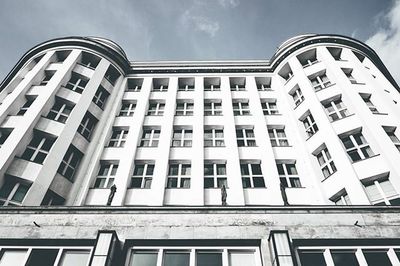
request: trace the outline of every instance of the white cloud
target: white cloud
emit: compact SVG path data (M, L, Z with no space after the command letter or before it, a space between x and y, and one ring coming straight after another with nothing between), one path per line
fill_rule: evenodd
M378 31L365 42L370 46L376 51L387 67L397 82L400 83L400 70L399 66L400 58L400 0L396 0L394 4L388 13L378 18L380 23L388 26L381 26Z
M240 2L238 1L240 0L218 0L218 2L222 7L227 8L234 8L238 6Z
M207 17L198 15L193 15L190 10L186 10L183 14L181 18L181 22L185 28L189 28L193 26L195 30L203 32L207 34L212 37L214 37L218 31L220 27L218 22L211 19Z

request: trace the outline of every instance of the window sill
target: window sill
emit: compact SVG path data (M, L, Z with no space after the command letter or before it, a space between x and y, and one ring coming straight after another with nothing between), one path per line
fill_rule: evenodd
M358 85L366 85L366 83L358 82L352 82L350 81L351 84Z
M255 146L236 146L239 148L254 148L252 147L256 148L259 146L257 145L253 145Z
M224 148L227 146L223 145L225 146L204 146L204 148Z
M312 135L307 137L306 140L307 141L310 139L320 131L318 131L316 132Z
M264 116L282 116L282 114L281 113L273 114L265 114L264 112Z
M306 100L304 100L299 103L300 104L295 105L294 110L295 110Z
M320 62L321 61L316 60L318 61L314 61L310 63L312 64L308 64L304 66L303 65L303 69L305 69Z
M218 187L211 187L209 188L203 188L205 189L209 189L216 190L216 189L220 190L223 188L221 187L222 188ZM229 189L229 187L224 187L227 189Z
M187 190L191 188L189 186L189 188L175 187L167 187L164 189L169 189L174 190L172 189L181 190L182 189L183 190Z
M293 79L294 75L291 76L291 77L287 79L284 85L285 86L286 85Z
M193 116L193 114L189 114L191 115L174 115L177 116L181 117L186 116Z
M192 148L192 146L170 146L170 148Z
M353 162L351 163L353 164L367 160L375 157L380 156L380 154L376 154L367 158L363 159Z
M372 113L375 115L388 115L388 113Z
M323 177L325 178L321 180L321 183L328 179L336 173L338 171L336 171L334 172L328 176L327 177Z
M271 145L272 148L280 148L293 147L292 145L287 145L283 146L285 145L277 146L273 146Z
M247 187L242 189L247 189L245 190L250 189L267 189L267 187Z

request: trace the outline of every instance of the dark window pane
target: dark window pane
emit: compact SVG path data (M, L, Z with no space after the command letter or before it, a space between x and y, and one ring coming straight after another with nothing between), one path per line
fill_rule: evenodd
M251 187L250 178L242 178L242 182L243 188L247 188Z
M134 188L141 188L141 186L142 178L132 178L131 181L131 187Z
M189 253L178 253L166 252L164 255L164 262L163 266L189 266Z
M392 265L388 257L387 252L386 250L363 250L364 255L366 260L368 264L368 266L390 266Z
M57 249L33 249L31 253L27 263L26 266L38 266L36 265L45 266L53 266L59 250Z
M356 258L355 253L356 252L352 251L348 250L350 251L331 251L332 255L332 257L335 266L359 266L359 264Z
M322 251L313 251L309 250L311 251L302 251L299 253L301 264L303 266L325 266L327 265L324 258Z
M157 253L143 252L134 252L131 257L130 266L156 266L157 264Z
M196 256L196 266L222 266L222 254L220 253L205 253L201 252L203 253L198 253Z
M214 179L212 178L205 178L204 181L204 188L213 188L214 186Z
M254 177L253 180L254 187L265 187L265 185L264 178L262 177Z

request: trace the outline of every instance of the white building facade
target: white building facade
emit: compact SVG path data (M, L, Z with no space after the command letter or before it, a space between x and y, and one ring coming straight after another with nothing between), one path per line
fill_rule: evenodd
M72 37L48 41L33 48L24 55L0 86L0 202L2 206L0 214L0 265L115 265L150 266L191 265L400 265L400 232L399 228L400 182L400 89L374 51L363 43L347 37L332 35L301 35L282 44L270 60L197 62L130 62L121 47L107 39Z

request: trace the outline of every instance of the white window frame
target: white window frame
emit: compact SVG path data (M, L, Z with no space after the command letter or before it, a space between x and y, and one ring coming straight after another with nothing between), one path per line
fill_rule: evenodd
M192 116L194 112L194 103L189 101L177 101L176 110L175 116ZM182 109L180 108L183 107Z
M156 87L153 86L153 90L151 91L156 92L167 92L168 90L168 85L160 85Z
M374 153L370 147L370 146L363 135L361 131L360 131L353 133L349 134L345 134L342 136L340 138L346 151L347 155L348 153L349 159L353 162L355 162L370 158L370 157L374 156ZM354 161L352 159L349 154L349 152L356 150L358 154L361 158L360 160ZM348 136L351 141L353 146L354 147L348 148L345 147L343 142L343 138L347 138ZM369 148L372 154L368 157L365 156L362 150L365 148ZM354 135L358 135L359 133L361 141L363 138L365 141L365 143L359 144L357 142L354 136Z
M156 138L153 136L157 133L159 136L161 133L161 129L157 128L143 128L143 131L140 144L140 147L158 147L159 139L160 138ZM148 145L144 146L142 142L144 141L148 141ZM147 134L150 133L150 137L149 138L145 138L145 134Z
M250 115L250 108L248 100L234 100L232 103L234 117L235 116Z
M147 113L148 116L163 116L165 107L165 103L160 101L150 101Z
M260 174L253 174L252 165L259 165L259 166L261 170L261 163L252 162L246 163L248 162L241 162L240 165L240 167L245 166L247 169L249 173L248 175L245 175L241 173L242 180L242 184L244 189L251 188L265 188L265 180L262 173ZM259 186L255 187L254 184L254 178L260 178L260 176L263 180L264 184L264 186ZM250 187L244 187L244 183L243 180L245 179L249 179L250 181Z
M332 84L326 74L326 72L324 72L320 73L315 74L315 76L311 77L309 77L309 79L315 91L317 92L324 89L328 87ZM314 80L316 84L312 84ZM323 79L326 78L326 79L324 82Z
M325 180L326 177L327 178L333 174L337 171L337 169L327 147L324 145L319 151L314 154L319 164ZM327 169L327 175L326 173L323 169ZM320 157L322 160L322 161L319 159Z
M211 85L209 86L204 86L204 91L219 91L221 90L220 85L209 84Z
M20 109L16 115L19 116L23 116L28 110L35 100L37 98L35 97L36 98L30 97L28 98L27 98L25 103L24 104Z
M292 97L295 105L296 107L300 105L305 99L300 88L299 87L293 90L293 91L289 93Z
M213 187L205 188L206 189L220 188L222 187L218 186L218 180L224 180L226 181L221 183L225 184L225 187L228 188L227 177L227 170L226 163L212 162L205 162L204 165L212 165L213 167L213 174L211 175L204 175L204 180L210 178L208 179L213 179ZM218 175L217 168L218 165L223 165L225 169L225 175Z
M101 186L99 185L97 188L95 183L93 187L94 188L103 189L110 188L114 183L115 177L118 170L119 164L117 163L113 163L105 161L101 161L99 171L97 176L95 182L96 183L98 179L105 179L103 186ZM103 165L106 166L108 166L108 171L107 169L106 175L100 175L100 171ZM113 174L114 169L115 169L115 173Z
M129 131L129 129L127 129L119 127L113 127L112 132L108 145L108 147L124 147ZM118 135L114 137L115 134L117 134Z
M279 113L277 106L277 100L275 99L263 99L261 102L261 104L264 116L265 115L278 115Z
M319 129L314 118L313 117L311 113L308 113L306 116L301 119L301 121L303 124L305 128L305 131L309 139L311 137L319 131ZM307 124L308 122L308 126Z
M270 126L272 127L268 127L269 138L270 138L272 148L273 147L287 147L289 146L289 142L287 137L286 135L285 128L283 127L276 127ZM278 131L282 131L284 136L282 137L279 136ZM286 145L281 145L281 141L285 141L286 143ZM274 140L276 144L272 144ZM271 136L271 132L273 136L272 138Z
M222 104L221 100L209 100L211 101L206 100L204 104L204 115L207 116L218 116L222 115ZM209 107L206 105L210 105Z
M253 128L238 126L236 128L236 138L238 147L256 147L256 138L254 133L254 129ZM237 133L239 132L237 131L241 131L243 137L239 137ZM253 135L253 137L248 137L247 134L248 133ZM243 145L239 145L239 141L243 141ZM249 145L250 142L254 141L254 145Z
M364 184L365 189L367 190L367 187L371 186L375 186L377 189L380 195L380 198L374 201L372 201L369 197L367 192L366 191L367 196L372 204L374 205L385 202L385 205L391 205L390 200L392 200L400 197L399 192L397 192L395 188L389 178L386 179L378 180L374 180L372 184L366 185ZM397 194L391 195L386 195L386 194L382 187L381 183L385 183L383 182L388 182L391 184L390 185L396 193Z
M85 88L88 82L88 79L84 78L80 75L76 74L78 73L73 72L70 79L65 87L66 88L70 90L81 94ZM78 78L75 83L71 82L72 76L77 76ZM87 82L83 85L81 85L82 80L83 82ZM69 85L73 87L72 88L68 88L67 86Z
M371 102L370 97L371 99L371 94L360 94L361 97L369 109L373 114L380 114L380 112L379 112L377 107Z
M171 147L192 147L192 142L193 132L192 128L187 128L189 127L184 128L180 127L176 127L173 131L173 135L172 140ZM180 134L181 134L180 138L175 138L175 133ZM178 142L179 144L180 145L176 145L175 142ZM191 145L186 145L184 144L188 143Z
M331 201L335 203L335 205L340 205L338 206L347 205L352 205L348 194L345 189L343 192L342 192L338 195L332 198Z
M178 91L194 91L195 87L194 85L193 85L186 84L182 86L178 86Z
M277 166L278 164L282 165L283 171L284 169L284 174L282 174L278 172L280 180L282 179L286 179L287 187L285 186L287 188L297 188L302 187L300 177L297 170L296 163L294 162L289 162L291 163L278 161L276 162ZM287 165L294 165L297 174L289 174L287 169ZM301 185L299 186L292 186L291 182L291 179L296 180L298 180L298 183Z
M34 151L32 155L28 158L23 155L22 156L23 159L33 162L41 164L43 164L43 163L46 159L55 141L55 138L52 138L44 136L40 134L34 134L33 138L27 146L24 152L24 155L27 149L29 149ZM34 138L41 138L41 139L37 147L33 146L31 146L31 142L32 142ZM42 148L47 140L53 143L50 146L49 150L42 149ZM43 161L43 162L37 162L36 159L38 155L38 154L45 154L45 157Z
M64 156L60 165L57 171L58 173L67 178L67 179L72 181L76 171L83 156L83 154L78 152L80 151L78 150L71 145ZM75 157L79 157L78 158L76 165L72 165L71 163ZM66 176L66 173L68 169L72 169L72 173L71 176Z
M400 139L396 136L395 131L396 133L396 128L390 129L389 129L385 127L384 128L384 129L386 133L399 152L400 152Z
M96 92L92 100L92 102L96 104L96 105L102 109L103 109L108 97L109 97L109 94L106 89L101 86L100 85ZM104 97L104 99L101 98Z
M154 162L147 162L135 161L134 170L131 177L131 184L130 188L133 189L151 189L151 186L154 173L155 166ZM141 179L141 183L140 187L133 187L132 184L132 179ZM138 166L143 167L143 174L141 175L134 175L134 172ZM149 166L152 166L153 170L152 174L147 174L147 169L148 171Z
M182 163L174 162L170 162L168 170L167 183L167 187L165 187L169 189L174 188L180 188L189 189L191 184L191 163L189 162ZM171 167L173 167L174 166L178 166L178 171L177 175L173 175L169 174ZM183 166L189 166L188 168L190 169L188 175L184 175L182 169L183 171ZM170 183L170 179L177 179L177 186L171 186ZM185 183L182 181L186 179L187 181L188 179L188 185L190 186L185 186Z
M74 107L74 106L61 101L57 99L53 106L49 112L49 113L47 116L48 118L61 123L65 123L69 116L69 115ZM62 104L60 105L58 111L56 108L57 104ZM51 118L50 117L52 113L54 116L55 117Z
M204 143L211 140L212 144L211 146L209 145L204 144L205 147L225 147L224 136L224 129L219 127L208 127L210 128L205 128L204 131ZM206 133L205 131L211 131L211 138L206 138ZM217 133L222 133L222 137L217 137ZM222 145L216 145L217 141L218 143L222 143Z
M120 111L118 116L126 117L135 115L134 114L134 112L136 108L136 102L128 101L122 101L122 103Z
M340 97L336 99L334 99L329 102L323 103L324 108L326 112L328 115L330 121L333 122L344 118L350 115L349 114L347 107L346 107ZM331 112L330 110L329 112L328 107L332 107L333 109ZM333 118L333 117L331 117L335 115L339 118ZM342 105L342 107L338 107L338 105Z

